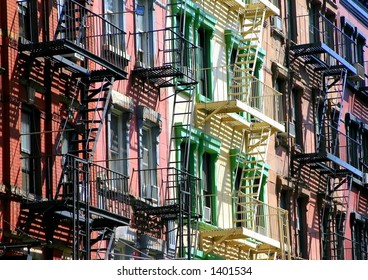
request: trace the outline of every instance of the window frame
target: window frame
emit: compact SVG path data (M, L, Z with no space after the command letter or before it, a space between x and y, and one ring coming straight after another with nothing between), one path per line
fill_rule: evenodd
M162 123L160 114L149 108L144 106L138 106L137 111L138 124L139 162L139 167L140 197L154 205L160 205L160 196L159 175L157 171L159 164L159 137L161 130ZM148 157L148 170L144 168L143 158L145 149L149 151ZM149 147L145 147L143 144L144 140L144 136L148 131L148 141ZM153 191L158 196L156 201L152 200L152 195ZM147 191L151 192L149 196ZM147 183L147 178L149 178Z
M136 66L145 68L154 66L154 55L155 51L154 40L155 33L153 32L154 28L154 1L144 0L137 0L135 10L138 11L138 6L144 6L143 14L135 13L135 24L136 34L135 38L136 52Z
M195 45L198 46L197 55L196 68L200 70L197 79L198 83L196 89L197 95L200 101L213 101L213 88L212 59L212 54L213 50L212 41L214 35L215 27L218 21L214 17L198 7L195 14L194 24L193 28L194 38ZM202 47L206 47L206 51L202 53L202 56L200 51ZM201 88L201 80L203 80L205 86ZM205 64L200 66L200 61ZM200 73L205 70L205 74ZM200 43L204 45L200 47ZM204 60L199 57L203 58L204 55ZM205 37L200 36L201 34Z
M22 188L24 193L28 196L30 194L40 196L42 195L41 177L39 171L41 170L40 143L40 138L38 133L40 132L40 116L38 111L31 107L24 104L23 103L21 113L21 121L20 125L21 137L20 149L21 155ZM27 129L26 129L24 124L24 120L27 116L28 120ZM23 144L26 140L30 143L25 148Z
M129 112L117 109L113 109L109 114L108 125L108 152L109 168L113 171L124 175L129 176L128 165L129 141L129 120L130 122ZM116 156L114 159L113 153L113 136L112 134L113 130L112 126L113 118L116 118L117 124L117 133L118 131L117 140L118 150L114 153ZM118 163L116 166L116 161Z

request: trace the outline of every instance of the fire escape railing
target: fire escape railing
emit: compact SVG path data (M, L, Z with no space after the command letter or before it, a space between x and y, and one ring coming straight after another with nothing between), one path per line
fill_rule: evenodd
M340 29L332 22L323 15L319 13L317 22L311 22L311 16L309 15L297 16L296 21L299 31L297 40L294 45L300 45L300 48L291 47L291 50L300 55L312 55L318 60L323 62L329 66L336 66L342 64L349 67L350 63L350 69L355 69L353 64L358 63L356 53L356 42ZM322 52L316 45L320 45L324 49Z
M282 116L283 108L283 95L279 92L273 88L269 86L257 78L250 75L244 78L248 81L245 89L239 89L239 94L233 93L229 98L233 100L234 99L245 102L246 104L268 117L284 125L284 120ZM235 85L234 79L232 79L232 85Z
M196 46L181 35L170 28L141 32L131 33L136 36L137 44L135 69L134 71L136 75L150 79L161 87L173 86L176 81L178 85L183 84L194 84L196 83L194 70L197 51L197 46ZM154 46L163 46L163 49L156 50Z
M64 171L59 186L59 193L55 198L65 200L70 199L71 194L75 193L77 187L79 194L78 201L81 203L88 203L90 207L125 217L130 218L130 205L128 183L128 177L103 166L98 165L84 160L68 154L63 156L63 167ZM81 176L80 174L85 174L85 176ZM70 189L68 182L72 188Z
M127 65L128 59L126 52L126 34L124 30L110 22L102 15L98 15L79 3L78 1L68 0L61 4L55 4L49 17L49 24L48 28L49 34L43 42L34 42L23 40L19 48L22 51L30 51L36 56L42 56L54 58L58 55L74 61L84 61L87 57L89 60L87 69L91 71L95 70L108 69L113 71L125 77L126 74L124 70Z

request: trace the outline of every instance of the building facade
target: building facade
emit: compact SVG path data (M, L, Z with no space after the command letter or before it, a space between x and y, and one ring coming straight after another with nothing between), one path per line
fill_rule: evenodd
M367 35L368 9L366 1L272 0L185 0L151 1L147 0L59 1L24 0L11 3L0 3L0 52L1 113L0 136L0 258L68 259L367 259L368 163L368 73Z

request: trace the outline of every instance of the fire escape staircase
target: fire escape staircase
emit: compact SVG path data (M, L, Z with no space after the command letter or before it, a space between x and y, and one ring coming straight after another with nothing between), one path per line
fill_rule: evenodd
M326 188L321 192L322 200L321 223L323 259L335 260L344 258L345 233L349 212L350 194L354 176L362 177L362 172L340 157L341 148L339 141L347 136L341 132L342 113L344 105L347 82L348 77L354 77L357 71L353 65L344 58L344 54L339 53L339 49L327 39L322 31L322 37L315 42L294 45L289 48L294 62L301 58L300 62L310 66L311 70L316 74L316 79L321 77L316 114L318 120L315 150L307 153L300 151L294 153L292 159L297 162L299 170L305 165L314 170L326 181ZM343 33L321 15L320 20L325 21L318 24L326 26L334 33L332 37L336 40L346 40ZM310 29L317 29L311 25Z
M326 182L326 189L324 193L325 196L322 205L322 223L321 221L322 229L323 259L336 260L343 260L345 252L345 232L347 224L346 221L349 215L350 196L353 179L351 175L344 175L339 177L333 176L328 176Z
M341 136L340 127L345 97L345 93L348 77L356 74L356 69L329 45L324 42L325 38L318 42L305 44L299 44L291 46L290 50L293 57L293 62L302 57L303 63L310 66L317 75L321 77L318 101L319 106L316 113L319 119L317 134L316 150L308 153L301 152L297 152L293 155L293 159L302 164L306 164L324 174L351 173L361 177L362 172L341 159L339 155L339 136ZM342 34L338 29L337 34Z
M241 172L241 176L239 188L237 195L236 208L234 223L239 224L239 223L248 228L254 228L257 209L253 203L256 200L260 200L260 195L262 184L264 184L265 176L266 157L271 133L271 129L267 127L265 128L261 128L258 132L253 131L250 134L246 133L246 146L245 153L246 157L242 162L243 167Z

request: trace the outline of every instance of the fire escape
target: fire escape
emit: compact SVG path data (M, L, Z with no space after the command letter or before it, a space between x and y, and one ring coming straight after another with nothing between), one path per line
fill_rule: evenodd
M302 166L307 165L311 170L315 170L320 177L325 179L325 189L321 191L322 195L322 207L321 220L323 255L323 259L344 259L344 243L346 224L349 212L349 200L353 177L362 177L362 172L347 162L344 158L346 151L340 142L346 140L346 135L342 133L341 123L345 97L347 78L357 75L357 70L353 65L352 60L347 62L344 47L355 43L341 31L323 15L319 15L317 24L309 24L310 36L310 43L297 43L289 48L295 63L302 62L309 66L316 75L318 82L317 107L316 114L318 121L316 128L316 144L313 151L296 151L292 159ZM308 23L308 16L298 17L298 23Z
M197 81L193 70L196 46L186 39L184 34L185 24L186 1L172 1L168 0L166 4L166 11L165 28L146 32L139 32L134 35L143 38L142 42L147 44L155 39L162 40L159 44L163 60L158 63L146 63L150 57L142 58L143 63L139 63L133 71L133 76L158 90L159 100L164 101L171 100L171 128L168 166L156 171L163 174L159 190L165 190L164 201L154 206L149 202L137 202L134 209L137 214L144 213L151 219L159 220L155 227L162 229L166 227L167 251L166 258L187 259L193 259L196 240L196 223L198 216L194 208L196 190L199 180L189 172L189 162L194 101L194 91ZM184 155L181 160L177 160L179 154ZM141 176L146 170L140 170ZM147 52L146 56L153 55ZM178 144L180 140L183 145Z
M269 1L263 0L259 1L223 1L231 10L238 12L240 25L238 30L241 39L238 44L236 57L231 74L230 85L228 91L227 100L216 100L212 102L198 103L196 109L206 114L199 126L203 125L215 116L219 118L221 122L233 129L234 133L239 133L242 137L240 146L235 148L237 152L233 156L237 157L238 166L235 177L240 179L231 199L235 202L234 206L233 228L214 230L202 230L200 235L201 239L201 247L205 254L214 253L229 258L222 252L231 251L238 252L236 258L288 258L289 245L288 222L287 212L269 205L261 201L260 193L263 185L267 183L266 158L270 136L277 132L284 132L285 128L282 121L278 119L277 113L278 109L276 104L280 104L281 94L264 84L255 77L256 71L258 54L262 45L262 36L265 18L279 14L279 9Z
M62 170L57 186L52 187L52 198L39 201L27 202L23 207L29 211L29 217L40 217L48 230L46 235L49 243L57 242L61 231L68 231L62 237L70 250L73 259L109 259L113 248L114 228L120 226L129 224L128 178L103 166L93 164L94 155L101 130L110 105L112 86L115 80L120 80L128 78L125 69L127 62L125 52L125 34L123 30L109 22L104 17L94 13L90 9L91 1L81 1L67 0L60 4L54 4L49 21L49 28L51 37L42 42L22 42L19 48L20 52L29 56L31 62L37 58L44 58L61 71L69 74L68 83L72 86L66 87L65 98L67 106L66 120L61 124L61 136L69 135L64 143L58 140L54 159L55 165L62 164ZM62 151L62 147L66 142L68 146Z

